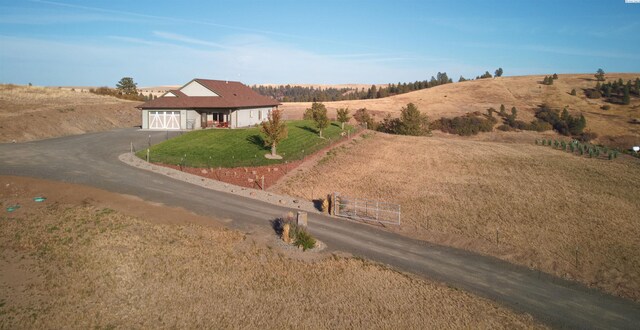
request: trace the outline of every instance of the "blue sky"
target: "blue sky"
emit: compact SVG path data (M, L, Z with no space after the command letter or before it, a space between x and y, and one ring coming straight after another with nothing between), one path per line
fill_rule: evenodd
M599 67L608 72L640 72L640 4L625 4L624 0L580 1L489 1L373 1L277 1L99 1L0 1L0 82L39 85L113 86L121 77L130 76L141 86L182 84L195 77L241 81L248 84L263 83L382 83L428 79L439 71L447 72L456 81L460 75L470 78L502 66L506 75L596 72Z

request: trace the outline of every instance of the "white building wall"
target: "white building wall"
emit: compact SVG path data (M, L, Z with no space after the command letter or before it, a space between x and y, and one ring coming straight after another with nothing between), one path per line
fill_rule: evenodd
M141 111L142 119L142 124L141 128L144 129L148 129L149 127L149 117L148 110L143 110Z
M187 110L186 114L186 118L187 122L186 129L189 129L189 122L193 122L193 129L200 129L201 127L201 116L197 111L191 110Z
M180 91L188 96L219 96L219 95L203 86L199 83L195 81L193 81L188 84L180 89Z
M244 127L248 127L253 126L267 120L269 112L271 109L271 107L266 107L262 108L241 109L233 111L232 120L232 128Z

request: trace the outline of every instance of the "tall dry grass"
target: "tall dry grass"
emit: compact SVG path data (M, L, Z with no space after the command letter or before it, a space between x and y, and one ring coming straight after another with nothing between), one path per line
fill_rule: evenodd
M239 232L194 224L188 225L157 224L127 216L107 208L60 204L51 199L41 205L31 202L28 195L2 190L2 206L18 202L24 206L9 216L0 217L0 242L3 252L0 258L0 328L334 328L540 328L529 316L516 314L488 301L457 290L400 273L366 261L332 255L309 262L291 259L276 249L261 245Z
M280 192L307 198L309 191L328 193L336 191L346 195L399 203L402 209L402 226L395 230L403 234L496 256L520 264L581 282L637 301L640 297L640 189L637 179L640 175L640 165L637 160L628 158L611 161L576 156L557 150L522 142L511 143L489 142L439 135L431 138L395 136L379 133L370 138L361 140L310 170L279 184L277 188Z
M107 130L124 127L131 127L140 123L140 111L134 107L142 102L125 101L112 97L96 95L88 92L76 92L61 88L11 85L0 85L0 142L8 142L14 140L19 142L60 136Z

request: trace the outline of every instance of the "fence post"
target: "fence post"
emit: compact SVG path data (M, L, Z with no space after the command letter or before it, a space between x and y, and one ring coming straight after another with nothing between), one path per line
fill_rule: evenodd
M130 153L133 154L133 142L130 142Z
M151 150L147 149L146 158L146 159L149 164L150 158L150 151Z
M266 190L265 189L264 185L265 181L264 175L262 175L261 182L262 182L261 187L262 190Z

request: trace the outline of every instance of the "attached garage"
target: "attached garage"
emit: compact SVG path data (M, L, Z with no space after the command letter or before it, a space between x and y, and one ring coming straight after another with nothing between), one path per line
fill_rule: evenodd
M149 129L170 130L177 130L181 129L181 122L180 111L148 111L148 115Z
M229 128L250 127L267 120L269 113L280 104L278 101L258 94L249 87L239 82L199 79L194 79L179 89L169 91L162 96L138 106L142 115L142 129L157 130L189 130L201 128Z

